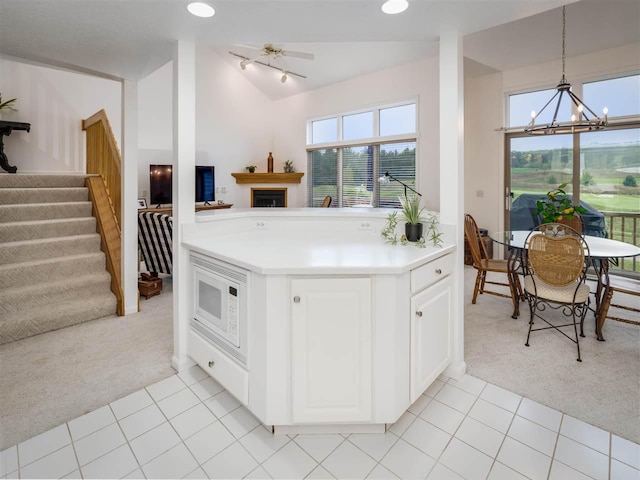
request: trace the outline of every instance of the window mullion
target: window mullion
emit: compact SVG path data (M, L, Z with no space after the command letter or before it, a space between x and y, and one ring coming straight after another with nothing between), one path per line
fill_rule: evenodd
M340 147L337 151L336 159L337 163L336 172L337 177L336 180L337 187L338 207L343 207L343 171L342 173L343 167L343 152Z
M572 135L573 146L572 144L572 176L573 180L572 184L573 188L573 197L572 197L574 205L579 205L580 197L580 153L580 133L576 133Z
M372 180L373 190L373 207L379 207L380 201L380 185L378 181L380 177L380 145L373 145L373 176Z

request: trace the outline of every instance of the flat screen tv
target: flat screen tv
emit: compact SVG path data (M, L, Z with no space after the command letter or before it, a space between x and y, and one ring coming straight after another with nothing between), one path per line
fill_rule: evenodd
M214 166L196 166L195 185L195 202L202 202L206 205L215 200L215 185Z
M150 165L150 205L156 205L159 207L163 204L172 204L172 165Z
M158 206L172 203L172 165L150 165L150 204ZM203 202L206 204L215 200L215 174L214 166L195 166L195 202Z

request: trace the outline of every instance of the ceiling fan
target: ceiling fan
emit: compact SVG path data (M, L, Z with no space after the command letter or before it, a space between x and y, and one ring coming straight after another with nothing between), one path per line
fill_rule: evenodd
M314 60L314 55L310 53L287 50L271 44L264 44L263 48L246 45L237 45L240 47L253 50L257 50L256 54L249 56L241 55L231 51L229 53L242 59L240 63L241 70L245 70L247 65L254 63L282 71L281 82L286 82L288 75L294 75L302 78L306 78L306 76L290 71L284 62L284 57L299 58L309 60ZM285 65L283 67L271 64L279 60Z
M314 59L314 55L309 53L286 50L272 44L265 44L262 48L246 45L241 45L242 47L260 51L255 56L251 57L249 63L258 59L263 56L268 60L275 60L281 57L291 57L312 60Z

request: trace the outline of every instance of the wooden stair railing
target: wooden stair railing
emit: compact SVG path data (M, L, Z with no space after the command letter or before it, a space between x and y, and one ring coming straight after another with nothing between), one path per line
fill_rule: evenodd
M89 192L89 196L93 206L93 213L97 221L97 230L101 237L101 248L106 256L106 267L111 275L111 289L117 299L117 315L124 315L124 297L122 285L121 255L121 158L119 150L105 111L101 110L89 118L83 121L82 128L86 133L86 172L89 176L86 181Z

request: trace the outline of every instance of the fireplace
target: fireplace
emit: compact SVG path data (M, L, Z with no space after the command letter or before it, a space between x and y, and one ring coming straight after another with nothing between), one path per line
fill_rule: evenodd
M287 207L287 188L251 188L251 207Z

